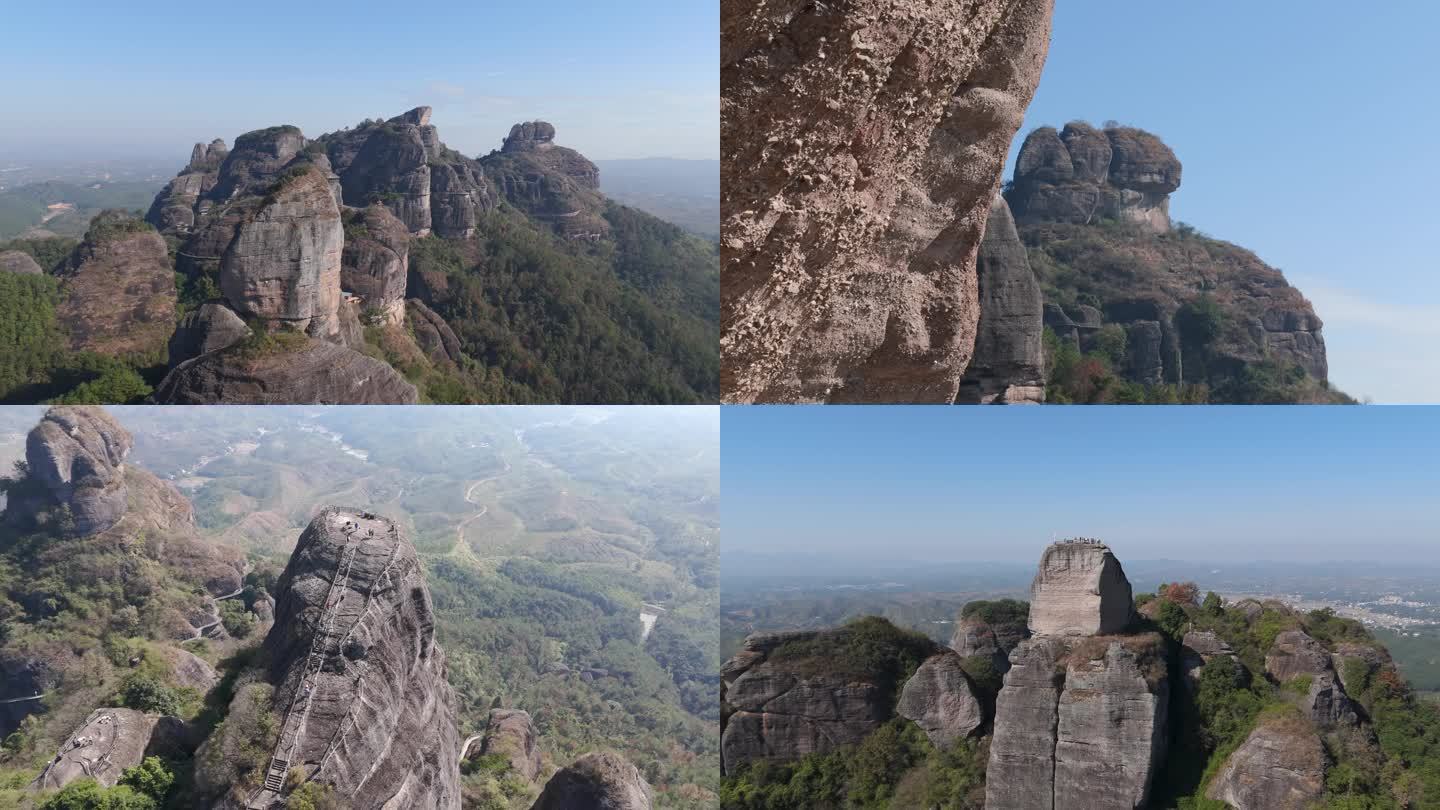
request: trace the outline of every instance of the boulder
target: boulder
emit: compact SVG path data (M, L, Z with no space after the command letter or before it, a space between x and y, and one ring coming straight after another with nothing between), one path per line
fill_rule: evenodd
M1329 674L1333 672L1330 655L1320 643L1301 630L1287 630L1278 634L1266 656L1265 664L1267 673L1277 682L1283 684L1297 677Z
M1187 687L1192 689L1196 687L1203 667L1216 656L1233 656L1233 649L1216 634L1209 631L1192 630L1185 633L1182 642L1180 658Z
M246 133L236 138L233 147L226 155L218 170L215 186L206 196L215 201L224 201L239 197L264 194L284 169L306 147L306 140L298 128L290 125L280 125Z
M435 638L435 616L424 574L412 543L391 521L356 509L328 507L319 512L302 535L277 585L276 620L262 646L270 662L268 678L275 685L272 709L281 724L281 757L303 768L307 780L330 786L344 806L366 810L396 807L459 810L459 746L454 692L445 680L445 655Z
M125 769L140 765L152 743L152 736L161 717L125 708L101 708L93 711L79 728L75 729L62 744L58 752L31 784L32 790L58 790L76 779L92 778L105 787L115 787Z
M1077 121L1067 124L1061 132L1060 137L1073 170L1072 175L1074 180L1083 183L1103 184L1107 182L1112 155L1112 147L1106 134L1084 122Z
M1010 144L1038 82L1049 42L1052 0L1012 2L942 0L922 8L872 0L774 13L760 0L743 0L721 5L722 161L722 399L726 402L953 402L973 353L980 314L976 256Z
M1014 177L1016 183L1042 183L1057 184L1070 180L1075 174L1070 155L1066 146L1055 129L1047 126L1036 129L1026 137L1018 154Z
M1237 810L1307 810L1320 802L1324 793L1325 752L1319 735L1313 726L1298 718L1282 717L1264 720L1228 759L1207 790L1207 798L1226 803Z
M21 274L41 275L44 271L29 254L16 250L0 252L0 272L7 272Z
M1020 241L1010 210L1003 197L997 194L990 212L976 265L979 288L980 316L972 359L961 382L956 400L957 404L1010 404L1043 402L1045 391L1042 303L1043 299L1039 285L1029 265L1024 245Z
M1180 187L1181 165L1169 147L1151 133L1129 127L1109 126L1103 132L1083 122L1072 122L1058 135L1052 127L1040 127L1028 135L1016 163L1013 188L1008 197L1015 214L1022 223L1051 222L1090 224L1106 218L1136 223L1156 234L1170 230L1169 195Z
M190 359L231 346L250 336L252 332L243 320L232 310L218 300L205 303L182 318L168 344L168 354L169 364L172 368Z
M1359 715L1354 704L1348 697L1337 676L1332 672L1314 675L1309 688L1301 703L1301 708L1308 718L1320 728L1329 729L1345 726L1355 726L1360 722Z
M149 225L123 212L106 210L92 221L85 238L72 254L60 274L64 296L55 314L69 333L69 349L119 357L154 358L162 355L174 326L177 297L174 274L164 239Z
M384 323L397 324L403 322L405 313L405 293L408 270L409 234L404 224L383 206L374 204L360 212L346 213L347 235L342 256L341 285L344 291L360 296L364 309L376 312Z
M532 782L538 777L541 766L541 754L539 746L539 733L534 726L529 713L522 710L497 708L491 710L479 751L480 756L496 754L506 757L512 768L527 781Z
M1033 635L1083 636L1118 633L1131 623L1133 608L1131 587L1118 560L1104 544L1076 541L1063 541L1050 545L1042 556L1037 574L1032 583L1029 627Z
M128 494L123 463L133 446L131 434L101 408L88 406L62 406L49 409L38 425L30 431L25 444L29 478L35 485L12 491L4 516L10 525L27 530L44 521L49 531L65 536L80 537L105 531L120 521L127 509ZM68 520L58 517L60 512L68 513Z
M195 689L199 694L204 695L219 682L219 676L215 669L207 662L192 653L179 648L166 646L161 648L162 654L170 664L173 678L177 686Z
M548 782L531 810L650 810L652 799L651 788L636 767L617 754L609 751L600 751L583 755L569 766L558 771Z
M981 727L984 719L984 711L967 676L961 666L961 656L948 650L925 660L910 679L906 681L896 705L896 713L913 721L923 729L936 749L949 749L956 741L969 737Z
M995 671L1002 674L1008 670L1010 653L1020 642L1029 637L1028 621L1023 614L1003 621L988 621L970 606L976 603L970 603L963 609L951 638L950 645L963 659L978 656L989 658Z
M255 317L269 326L293 329L329 339L339 334L340 274L344 235L340 215L324 175L311 166L287 175L273 186L258 209L240 225L220 262L220 288L228 304L242 316Z
M297 347L251 352L242 345L197 357L173 368L156 389L151 399L155 404L414 404L418 399L417 389L386 363L342 346L320 340L304 339Z

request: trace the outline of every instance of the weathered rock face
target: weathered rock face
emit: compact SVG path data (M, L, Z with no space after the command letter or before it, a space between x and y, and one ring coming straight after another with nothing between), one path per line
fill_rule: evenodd
M409 299L406 303L407 312L416 343L432 362L442 365L459 365L463 356L463 349L458 337L444 319L418 299Z
M1097 543L1063 541L1049 546L1042 556L1037 574L1032 583L1029 628L1034 635L1080 636L1120 633L1131 621L1133 610L1131 587L1119 563L1107 546Z
M92 712L80 727L67 738L54 758L31 784L32 788L40 790L58 789L78 779L91 777L105 787L115 787L125 769L138 766L152 747L152 738L157 730L157 725L164 721L164 732L173 733L176 725L182 723L176 718L164 718L125 708L100 708Z
M273 709L282 722L277 755L315 781L331 786L344 805L355 808L460 808L459 745L453 692L445 680L445 655L435 640L432 602L413 545L390 521L357 510L329 507L320 512L302 535L277 585L276 621L263 645L271 660L270 679L275 685Z
M231 346L251 335L251 330L237 314L220 302L208 302L182 318L168 344L168 364L173 367L201 355Z
M539 746L539 735L527 711L511 709L491 709L484 735L479 750L481 756L496 754L505 756L513 769L527 780L533 782L539 774L541 763L541 754Z
M152 395L155 404L246 404L289 403L335 404L414 404L418 399L417 389L387 364L356 351L324 341L308 339L297 349L258 354L247 353L239 346L201 356L173 368Z
M1163 763L1167 736L1168 688L1163 643L1157 635L1082 639L1034 638L1021 643L1012 655L1011 667L997 701L995 727L986 779L986 810L1056 810L1073 807L1126 810L1145 806L1153 779Z
M1300 676L1312 676L1332 672L1331 656L1319 642L1301 630L1288 630L1278 634L1266 657L1266 672L1281 684Z
M928 5L866 1L840 6L783 6L750 0L722 5L722 398L727 402L952 402L972 355L980 313L975 259L1008 148L1037 84L1048 46L1052 1L946 0Z
M741 651L722 668L722 725L721 744L722 770L758 760L791 761L812 753L826 753L842 745L858 743L892 715L887 698L877 684L841 674L823 672L803 677L786 664L767 660L770 653L785 644L814 638L815 633L775 633L749 637Z
M1180 186L1181 164L1170 149L1156 136L1138 129L1116 126L1100 131L1082 122L1071 122L1059 134L1051 127L1041 127L1028 135L1018 156L1012 192L1008 196L1015 215L1023 222L1055 221L1086 224L1109 218L1136 222L1159 234L1170 230L1169 195Z
M30 255L18 250L0 252L0 272L7 272L19 274L29 274L36 275L43 274L43 270Z
M997 698L994 729L986 775L986 810L1022 809L1027 810L1054 810L1055 751L1059 701L1064 683L1062 658L1065 653L1065 644L1056 638L1032 638L1020 643L1012 653L1004 687Z
M953 651L947 650L926 660L905 684L896 707L896 713L917 723L937 748L947 749L957 741L970 736L980 728L984 720L984 711L967 676L961 666L961 657Z
M1045 391L1043 344L1042 294L1004 198L997 195L990 212L977 260L980 314L973 356L961 382L956 400L957 404L1010 404L1043 402Z
M107 211L93 219L84 241L74 251L60 275L64 283L64 297L56 311L57 319L68 329L70 349L114 356L152 357L163 353L174 324L177 297L174 276L164 239L149 226L120 211Z
M37 485L11 493L5 515L7 523L24 528L32 528L43 515L68 510L70 521L51 520L48 524L54 532L67 536L80 537L104 531L119 522L128 505L123 462L133 446L131 434L101 408L82 406L52 407L27 437L26 454L30 480Z
M576 760L572 765L557 772L549 781L531 810L651 810L651 788L633 764L613 752L600 751L587 754Z
M299 154L306 144L306 140L298 128L287 124L246 133L236 138L234 148L229 151L219 169L215 186L207 196L218 201L264 192Z
M1213 632L1192 630L1183 635L1180 660L1183 669L1187 687L1193 690L1197 685L1203 667L1218 656L1233 656L1233 648Z
M1164 760L1167 732L1169 681L1165 674L1163 643L1155 635L1152 648L1136 650L1147 637L1109 641L1102 659L1088 660L1073 650L1066 668L1064 689L1059 701L1055 751L1054 807L1114 808L1124 810L1146 806L1152 781Z
M528 122L514 125L500 150L483 157L479 162L506 200L532 217L548 223L559 233L573 239L597 239L609 233L609 226L603 215L605 200L599 193L599 170L594 164L578 152L554 143L555 128L546 122Z
M254 317L272 326L304 331L316 337L333 338L339 334L340 272L345 233L325 176L313 167L279 183L253 215L240 226L220 261L220 287L229 305L242 315Z
M384 122L367 122L355 128L319 137L340 182L345 205L363 207L379 202L391 211L412 234L424 235L433 231L439 236L466 238L472 235L480 215L494 207L495 197L476 162L444 147L434 126L429 124L430 107L420 107Z
M989 658L995 671L1002 674L1010 668L1009 656L1018 644L1030 635L1026 618L1017 615L1013 620L990 622L976 613L961 616L952 635L950 645L961 657L984 656Z
M401 221L379 204L370 206L363 211L346 215L347 227L352 237L346 240L342 259L341 284L343 290L360 296L365 309L377 311L385 323L397 324L403 322L405 314L405 295L408 269L409 233Z
M219 169L228 155L228 149L222 139L216 139L208 146L198 143L194 146L189 164L156 196L145 219L160 230L166 232L187 233L194 229L196 222L196 209L202 196L212 191L218 179Z
M1225 802L1238 810L1304 810L1317 804L1323 797L1325 754L1319 734L1308 724L1292 718L1262 723L1230 757L1207 791L1208 798Z

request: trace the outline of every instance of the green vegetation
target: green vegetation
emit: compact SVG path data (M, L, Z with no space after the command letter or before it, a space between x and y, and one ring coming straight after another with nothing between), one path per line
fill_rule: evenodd
M435 401L692 403L718 400L718 248L665 223L612 204L604 213L612 228L612 241L597 243L567 241L505 205L484 217L475 242L428 238L412 241L410 256L411 277L420 276L436 293L419 295L452 326L474 364L424 387L426 395Z
M801 673L823 671L845 677L864 677L876 684L887 698L886 705L893 705L900 687L928 657L939 649L928 637L915 632L901 629L880 617L866 617L850 622L838 629L821 633L812 638L787 642L771 652L767 660L777 663L783 663Z
M813 808L843 808L847 810L886 810L890 808L939 808L943 810L979 810L983 804L984 770L988 747L962 741L946 752L937 751L914 723L897 718L883 725L857 745L845 746L827 754L813 754L791 764L756 763L727 775L721 787L721 807L725 810L809 810Z
M147 209L160 186L154 183L126 181L82 184L56 181L29 184L0 192L0 241L17 237L29 231L38 238L51 234L67 238L79 237L84 234L92 218L105 209L136 210ZM48 209L51 204L67 203L73 206L73 210ZM49 264L42 261L42 267L51 268Z
M1278 356L1267 356L1266 341L1254 332L1271 297L1256 298L1245 291L1256 286L1271 286L1275 272L1242 248L1211 238L1180 222L1170 233L1154 235L1131 223L1104 221L1083 225L1053 223L1021 225L1020 232L1046 301L1060 306L1073 316L1082 304L1112 315L1120 310L1119 320L1159 318L1158 310L1173 313L1175 345L1160 352L1177 351L1166 367L1181 378L1148 386L1126 378L1132 348L1122 325L1109 322L1085 339L1085 351L1046 332L1047 401L1064 404L1349 403L1355 401Z

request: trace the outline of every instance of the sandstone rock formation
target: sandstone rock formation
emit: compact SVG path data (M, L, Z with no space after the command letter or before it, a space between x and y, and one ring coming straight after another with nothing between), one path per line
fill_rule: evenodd
M956 400L957 404L1014 404L1043 402L1045 393L1042 308L1043 298L1039 285L1029 265L1024 245L1020 241L1009 207L1002 196L997 195L990 211L976 264L979 288L980 315L973 355L961 383Z
M1230 757L1207 791L1208 798L1226 803L1237 810L1306 810L1319 802L1324 792L1325 753L1320 736L1313 727L1297 718L1282 717L1263 721Z
M247 352L243 345L205 354L174 367L151 396L155 404L313 403L318 404L414 404L418 399L417 389L386 363L342 346L314 339L304 339L299 348L255 353Z
M1032 583L1029 628L1034 635L1078 636L1113 634L1122 631L1130 622L1134 611L1131 589L1119 562L1105 545L1091 542L1064 541L1050 545L1042 555L1037 574Z
M1266 656L1266 672L1279 683L1284 683L1300 676L1310 676L1332 672L1331 656L1321 644L1302 630L1287 630L1278 634Z
M0 251L0 272L37 275L43 274L43 270L29 254L16 250Z
M404 321L410 235L403 224L381 204L368 206L363 212L346 213L346 234L341 271L341 286L344 291L359 296L365 309L375 311L383 323L398 324Z
M162 231L190 232L196 224L196 208L202 196L214 188L220 167L228 155L228 149L223 140L217 139L207 146L198 142L193 148L190 162L157 196L146 216L146 220Z
M769 634L748 639L740 655L733 658L722 675L722 713L724 717L721 739L722 770L757 760L791 761L812 753L825 753L843 745L858 743L891 716L891 707L879 684L845 674L821 671L805 678L787 665L767 660L769 653L787 643L803 641L814 634Z
M458 337L447 323L421 300L411 298L406 303L406 309L415 342L432 362L441 365L459 365L463 356L463 349Z
M1012 615L1002 615L995 620L988 620L984 614L990 612L977 609L985 603L969 603L963 608L949 644L962 658L977 656L988 657L995 672L1002 674L1009 669L1009 655L1019 643L1030 636L1026 613L1018 610ZM987 604L1004 606L1004 602ZM1018 602L1017 607L1029 607Z
M1018 155L1013 188L1008 196L1016 217L1022 222L1053 221L1087 224L1106 219L1133 221L1156 234L1170 230L1169 195L1180 186L1181 164L1172 151L1156 136L1135 128L1112 126L1100 131L1083 122L1071 122L1059 134L1051 127L1041 127L1028 135Z
M617 754L606 751L585 754L569 766L557 772L548 782L531 810L650 810L652 799L651 789L636 767Z
M1034 92L1048 47L1052 0L946 0L927 4L866 1L841 6L780 4L749 0L722 5L722 396L725 402L952 402L973 352L980 315L975 260L1010 141Z
M541 754L539 746L539 733L535 727L528 712L522 710L497 708L491 710L479 750L481 756L496 754L505 756L513 769L527 780L533 782L539 774L541 766Z
M76 248L59 275L63 281L63 298L56 310L57 320L67 328L71 350L149 359L162 354L174 325L177 297L174 274L163 238L150 226L120 211L105 211L92 221L83 242Z
M433 232L440 236L466 238L472 235L480 216L495 206L494 195L477 163L444 146L430 120L431 108L419 107L383 122L366 122L354 128L321 136L318 140L339 179L345 206L365 207L377 202L389 209L412 234L423 235Z
M276 622L264 641L274 688L273 710L282 723L271 774L300 769L306 779L330 786L344 805L358 810L388 808L459 809L460 803L455 697L445 678L445 654L436 642L432 603L414 547L392 522L358 510L330 507L321 511L304 531L277 585Z
M1051 545L1043 555L1032 589L1030 628L1034 636L1015 647L996 705L986 784L986 810L1056 810L1073 807L1126 810L1146 806L1154 778L1164 761L1168 736L1169 684L1166 644L1159 634L1116 635L1129 625L1133 610L1130 586L1109 548L1095 541L1067 541Z
M256 318L270 328L288 328L326 339L339 335L340 275L344 234L339 213L325 177L313 166L277 181L253 215L240 225L220 261L219 283L226 300L240 315Z
M186 361L233 345L250 336L252 331L240 316L221 302L207 302L182 318L168 344L168 362L172 368Z
M1216 657L1225 656L1233 657L1233 648L1213 632L1192 630L1183 635L1180 658L1187 688L1194 689L1197 685L1203 667Z
M115 787L125 769L138 766L152 749L165 744L164 737L183 733L183 722L177 718L154 715L124 708L101 708L92 711L82 725L70 734L57 753L30 785L37 790L58 789L78 779L90 777L105 787Z
M1087 353L1096 349L1100 328L1113 324L1124 329L1124 356L1113 365L1122 378L1148 386L1205 381L1218 388L1253 363L1275 363L1283 370L1296 366L1322 384L1329 374L1320 320L1302 294L1250 251L1202 235L1189 228L1172 232L1168 196L1180 186L1181 164L1170 149L1156 137L1139 129L1111 126L1102 131L1074 121L1059 132L1044 126L1028 134L1018 157L1013 181L1005 195L1027 249L1043 251L1047 285L1055 299L1044 302L1043 324ZM1197 305L1217 306L1224 323L1217 336L1186 329Z
M554 144L555 128L547 122L537 121L515 124L499 150L481 158L479 162L506 201L524 211L533 218L549 223L560 234L573 239L598 239L609 233L609 226L603 215L605 200L599 193L599 169L579 152Z
M124 461L133 446L133 437L112 417L100 408L76 406L52 407L26 438L26 456L29 472L28 480L34 484L11 492L5 515L7 523L27 530L42 522L58 535L79 537L97 533L113 527L126 512L128 496L125 477Z
M948 650L925 660L910 679L906 681L896 705L896 713L917 723L937 748L946 749L977 731L984 721L984 712L967 675L961 667L961 657L953 651Z

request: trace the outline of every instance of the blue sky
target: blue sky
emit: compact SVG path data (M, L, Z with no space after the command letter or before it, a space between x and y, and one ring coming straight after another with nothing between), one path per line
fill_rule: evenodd
M1440 407L1092 407L1046 408L745 406L722 408L722 492L726 550L754 552L806 551L842 558L1031 562L1054 535L1104 538L1128 558L1221 561L1304 559L1314 562L1388 557L1440 563L1440 513L1434 505L1440 477Z
M638 157L718 158L718 3L714 0L629 0L619 3L555 0L510 3L436 0L420 3L250 0L240 4L146 0L140 4L76 0L60 3L26 3L7 8L0 60L0 155L22 152L187 158L190 144L280 123L294 123L311 136L373 117L391 117L423 103L435 107L434 121L448 145L472 155L497 148L512 123L539 118L557 125L557 140L595 159Z
M1154 2L1150 0L1058 0L1052 46L1040 87L1014 148L1031 128L1079 118L1098 124L1110 118L1153 131L1168 141L1184 165L1183 185L1172 198L1172 215L1218 238L1251 248L1311 298L1324 322L1333 381L1346 392L1384 402L1440 402L1440 353L1431 349L1440 335L1440 272L1432 234L1440 217L1440 162L1431 158L1440 130L1440 109L1432 103L1440 56L1432 38L1440 23L1440 4L1410 0L1363 4L1330 0L1216 0L1204 3Z

